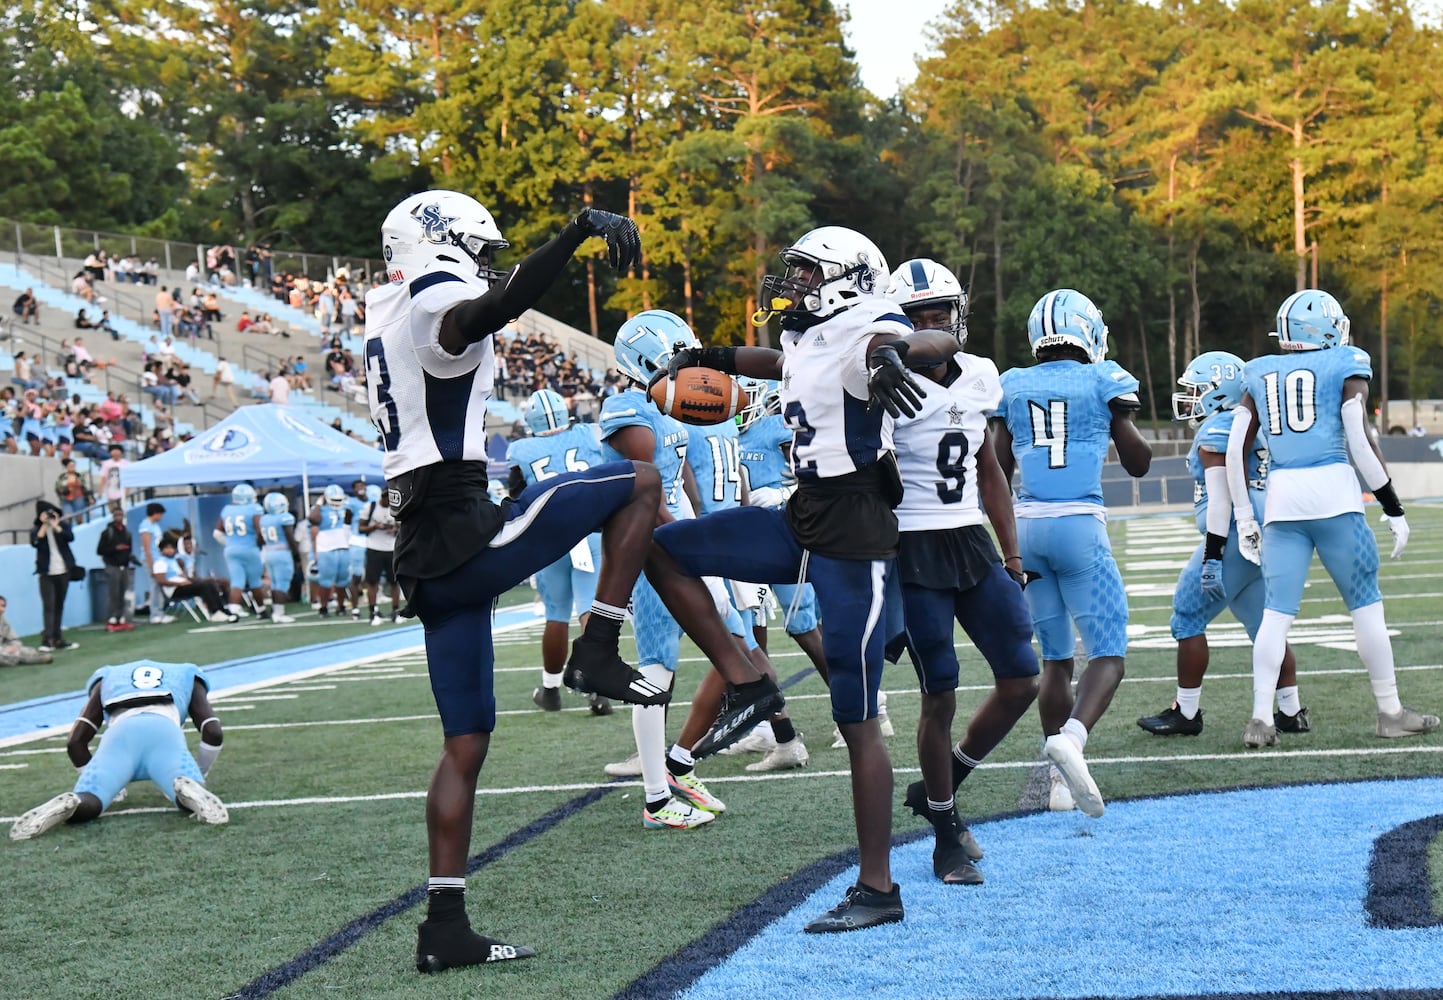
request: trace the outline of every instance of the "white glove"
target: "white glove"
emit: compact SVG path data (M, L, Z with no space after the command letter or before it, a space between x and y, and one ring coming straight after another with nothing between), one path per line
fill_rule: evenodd
M1410 529L1405 516L1401 514L1395 517L1384 514L1381 518L1381 523L1386 523L1394 538L1394 545L1390 557L1396 559L1401 555L1405 548L1409 539Z
M1261 529L1251 509L1241 510L1234 510L1239 542L1239 553L1247 560L1255 565L1260 565L1261 539Z

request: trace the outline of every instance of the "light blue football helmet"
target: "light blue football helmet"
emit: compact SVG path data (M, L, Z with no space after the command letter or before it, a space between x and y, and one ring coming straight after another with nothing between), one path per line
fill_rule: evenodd
M267 514L278 515L289 512L289 503L285 495L279 492L268 492L263 499L263 508Z
M739 376L738 380L747 394L747 402L737 416L739 430L744 430L769 414L780 412L780 384L777 380L756 378L748 376Z
M1223 351L1209 351L1199 355L1189 363L1177 381L1185 390L1172 395L1174 420L1199 422L1213 413L1236 408L1244 391L1243 360L1236 355Z
M323 493L324 502L331 507L339 508L345 506L346 495L342 487L337 484L331 484L326 487Z
M533 434L540 435L566 429L570 424L570 415L564 398L556 392L548 389L535 391L528 399L524 409L525 423Z
M233 487L231 494L231 500L232 504L241 505L253 504L256 500L256 491L252 485L245 483L241 483Z
M1315 289L1307 289L1293 294L1284 300L1277 313L1277 327L1269 335L1277 338L1283 351L1301 351L1325 349L1350 344L1350 322L1336 298L1327 292Z
M1100 312L1089 298L1076 290L1063 288L1051 291L1038 300L1028 317L1028 336L1034 358L1043 348L1068 345L1080 347L1094 363L1106 358L1108 332Z
M626 321L617 332L614 343L614 350L618 369L636 384L644 387L655 373L665 368L672 354L680 348L702 346L691 329L679 316L664 310L647 310Z

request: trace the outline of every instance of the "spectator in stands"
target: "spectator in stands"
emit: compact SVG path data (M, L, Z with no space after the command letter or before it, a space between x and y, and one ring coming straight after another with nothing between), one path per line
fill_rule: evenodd
M155 304L160 336L170 338L173 328L177 303L171 292L162 286L156 294L155 299Z
M111 519L102 533L97 546L97 553L104 563L107 588L107 632L133 631L125 597L132 586L132 564L138 564L133 548L132 535L127 525L124 507L118 502L109 507Z
M95 305L106 300L98 295L87 272L83 268L72 278L72 292L82 298L89 304Z
M77 337L71 346L71 353L81 371L87 375L96 369L104 368L113 363L110 359L97 360L84 345L82 338Z
M95 323L88 318L86 307L80 307L73 322L74 327L78 329L94 329Z
M339 310L342 329L346 332L356 332L357 299L352 293L348 286L344 285L339 290Z
M92 250L83 261L83 269L86 275L92 283L105 280L105 266L102 253Z
M52 663L54 658L48 653L42 653L37 649L23 645L13 627L6 618L6 612L8 605L7 599L0 595L0 666L7 666Z
M154 285L158 284L159 278L159 265L157 259L153 257L147 259L144 265L143 270L144 283L148 285Z
M62 521L60 508L45 500L36 500L36 515L31 533L31 543L36 551L36 571L39 581L43 612L42 642L38 650L45 652L73 649L79 645L65 641L61 628L65 599L72 577L83 578L83 570L78 569L69 545L74 541L71 528Z
M165 368L164 379L176 387L178 397L183 397L189 400L193 405L201 405L201 400L192 386L192 379L187 365L178 361L174 361Z
M140 265L139 258L134 255L128 255L116 260L113 270L117 283L135 283L138 277L138 272Z
M98 475L102 499L113 506L124 502L124 490L122 484L122 469L130 464L124 455L124 447L118 443L111 443L107 448L108 456L101 462Z
M165 376L162 364L159 360L148 362L142 374L142 391L169 406L174 406L179 396L179 390L172 381L168 380Z
M110 319L108 310L103 310L100 320L95 324L95 328L109 334L113 341L118 341L122 338L120 334L114 327Z
M216 397L219 387L223 386L231 405L235 406L237 402L234 391L235 374L233 368L226 358L219 357L217 363L216 370L213 376L211 398Z
M109 451L108 442L109 436L103 426L98 425L91 409L87 408L79 413L72 429L72 447L75 452L95 461L105 461Z
M91 501L92 494L88 484L79 472L75 459L66 459L63 470L55 482L55 489L62 511L75 523L79 523L79 515L84 511Z
M15 353L12 382L26 390L38 390L44 386L44 382L34 377L33 363L24 350Z
M303 356L296 356L291 366L293 384L298 390L309 391L313 388L312 380L308 372L308 364Z
M243 310L237 322L237 333L244 333L253 326L253 322L249 312Z
M161 360L170 361L175 357L176 349L172 336L167 335L161 339L158 349L158 356Z
M13 303L13 313L24 323L33 323L38 324L38 302L31 288L27 288Z
M208 322L220 322L223 318L218 299L214 292L207 292L204 296L201 303L204 319Z
M286 377L278 372L270 381L269 388L269 401L274 404L281 405L289 405L290 385Z
M202 276L199 263L195 261L190 261L187 265L184 274L184 279L187 284L193 284L200 281ZM207 256L214 256L209 254Z

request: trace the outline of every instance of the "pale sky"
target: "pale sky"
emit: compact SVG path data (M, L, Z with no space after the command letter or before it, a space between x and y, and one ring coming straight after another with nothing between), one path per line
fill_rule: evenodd
M847 29L851 46L856 52L863 84L877 96L886 98L896 93L899 83L910 83L916 73L915 60L927 49L928 24L938 18L949 4L949 0L838 0L837 6L848 8L851 16Z

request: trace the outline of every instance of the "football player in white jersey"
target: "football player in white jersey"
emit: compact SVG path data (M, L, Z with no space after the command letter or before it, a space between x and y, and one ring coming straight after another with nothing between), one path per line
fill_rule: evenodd
M1364 515L1358 476L1379 502L1394 539L1392 558L1402 555L1410 529L1378 447L1368 430L1364 409L1372 370L1368 354L1350 343L1350 321L1333 295L1309 288L1289 296L1278 309L1276 331L1282 353L1255 358L1244 367L1244 390L1227 439L1227 480L1237 522L1240 552L1251 561L1258 561L1261 545L1265 606L1253 649L1254 705L1242 738L1245 748L1269 747L1279 742L1271 711L1289 629L1298 612L1313 552L1317 552L1353 619L1357 651L1368 673L1377 708L1375 735L1387 739L1428 733L1440 727L1439 717L1404 706L1399 699L1394 660L1378 582L1378 550ZM1244 461L1260 428L1267 436L1270 464L1262 530L1252 507Z
M1022 591L1023 577L1010 493L986 426L1003 398L995 363L965 352L966 295L950 270L928 258L903 263L893 274L889 294L917 329L942 329L956 338L957 353L943 365L921 372L934 383L915 416L897 420L893 438L904 489L897 511L901 537L896 572L900 584L907 648L923 690L917 742L923 779L908 786L905 803L935 828L934 874L946 884L981 884L984 879L973 863L983 856L957 812L954 792L971 772L1002 740L1037 698L1039 672L1029 611ZM960 669L954 644L954 617L986 659L994 676L994 687L974 713L964 739L953 748L951 734ZM1000 559L983 521L989 519L1006 556Z
M380 228L389 282L367 292L365 357L370 414L382 437L389 503L398 526L394 554L396 580L425 627L428 669L445 736L442 755L429 789L426 810L430 855L429 914L418 930L417 969L426 972L532 956L535 950L475 934L466 915L464 893L476 784L495 724L491 607L498 595L561 557L593 531L602 530L603 557L593 607L564 674L570 686L628 702L662 705L670 697L625 664L618 654L619 632L629 594L646 556L660 497L660 480L653 465L620 461L550 478L525 489L515 501L499 507L488 496L485 414L495 370L493 335L536 303L587 237L605 237L612 268L626 270L639 260L640 238L633 222L619 215L588 208L508 274L492 268L492 254L508 246L488 211L471 197L452 191L430 191L405 197L387 216Z
M794 434L790 460L800 485L783 510L741 507L659 527L646 574L682 626L714 664L745 658L731 641L700 578L715 574L753 583L813 582L819 607L834 719L847 743L860 854L860 877L838 906L806 925L807 932L843 931L903 920L902 901L890 870L892 771L877 715L884 638L881 621L886 583L898 548L895 508L901 497L901 484L891 450L893 419L900 414L911 415L925 393L906 369L941 365L956 352L956 340L941 331L916 332L895 304L882 297L890 277L881 251L862 234L837 226L809 231L781 253L786 274L768 276L761 289L766 307L753 322L780 317L782 349L717 347L688 349L674 353L668 371L698 365L758 378L780 379L783 416ZM725 722L739 692L728 690L719 722L695 750L701 757L719 748L741 723L728 730ZM751 712L751 725L772 708Z

